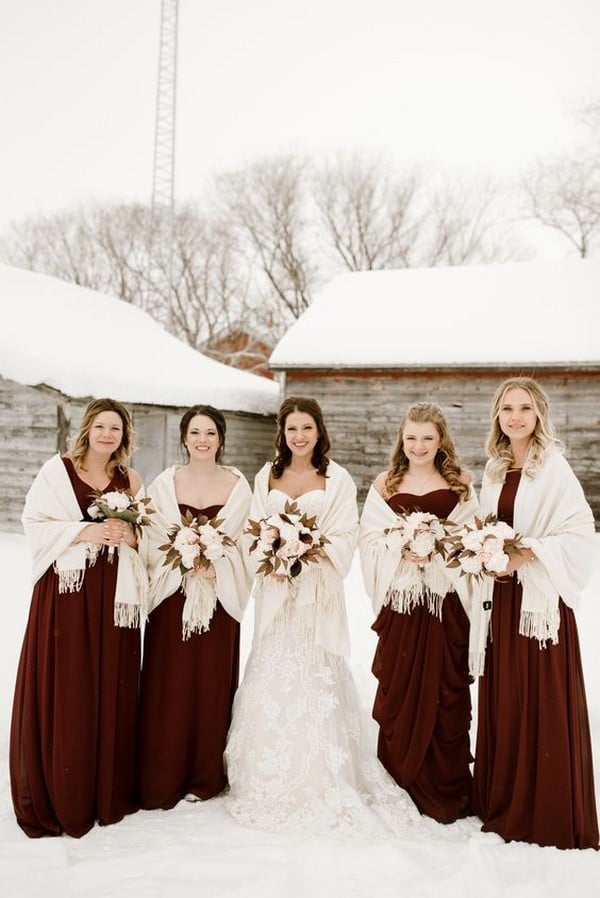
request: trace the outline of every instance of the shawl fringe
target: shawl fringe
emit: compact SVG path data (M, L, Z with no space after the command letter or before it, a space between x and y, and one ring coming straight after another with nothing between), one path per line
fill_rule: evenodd
M214 581L200 576L191 571L185 574L182 579L182 588L186 597L182 614L182 639L187 641L193 634L207 632L216 608L217 600Z
M394 577L387 591L385 604L390 603L393 610L399 613L410 614L416 607L425 605L429 613L435 616L441 621L444 597L451 591L451 585L443 573L439 571L436 562L421 566L402 560L398 567L398 575Z
M64 552L53 563L53 570L57 574L59 594L63 594L80 591L84 580L86 568L94 566L102 548L101 544L95 544L87 541L72 546Z

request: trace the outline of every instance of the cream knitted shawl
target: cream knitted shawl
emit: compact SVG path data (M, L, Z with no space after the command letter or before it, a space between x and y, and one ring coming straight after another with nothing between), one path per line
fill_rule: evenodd
M395 610L410 614L416 605L426 603L429 611L441 618L443 599L448 592L456 591L465 609L470 614L473 595L479 588L461 575L458 568L447 568L441 556L436 556L420 570L416 565L399 557L386 546L386 540L383 530L394 526L397 515L372 485L367 495L360 522L358 544L364 586L372 604L374 614L378 615L383 605L391 601ZM447 518L457 524L465 523L478 513L479 505L472 486L465 502L459 500Z
M181 572L163 564L165 555L157 548L167 542L167 531L174 525L182 524L175 489L174 476L178 466L173 466L160 473L150 486L148 491L157 512L152 518L144 548L150 577L150 612L183 585L186 596L182 616L182 630L184 639L193 633L207 630L218 600L227 612L240 622L249 598L251 582L249 573L245 565L239 540L247 519L251 496L250 486L242 473L234 467L227 468L238 478L227 501L217 516L222 522L219 528L234 541L234 546L224 547L225 556L212 562L217 576L212 580L186 574L184 584Z
M540 648L545 648L548 642L557 643L559 639L559 596L571 608L576 609L591 573L595 546L593 513L586 500L581 486L567 461L559 451L551 449L533 478L522 475L515 499L513 525L524 545L532 549L537 559L520 567L517 576L523 588L519 628L519 634L539 640ZM498 498L504 483L490 480L486 467L483 478L480 498L482 514L497 513ZM481 658L485 648L491 610L480 607L477 611L479 636L474 651ZM483 665L474 664L474 673L482 673Z
M73 540L90 522L81 520L81 511L62 458L57 454L44 464L27 493L22 519L23 527L31 545L34 585L51 565L59 577L59 593L80 591L84 579L86 566L94 564L102 547L86 541L73 544ZM138 626L144 617L148 591L148 584L146 572L137 552L122 542L118 549L119 557L114 605L114 621L117 626ZM136 498L144 495L141 488Z
M328 466L324 502L321 512L316 516L319 530L331 541L324 547L328 558L307 568L291 583L271 577L258 577L254 585L255 617L254 639L260 639L271 623L287 598L293 596L294 602L314 611L314 636L315 644L338 655L350 655L350 642L344 596L343 580L350 569L356 543L358 516L356 501L356 488L348 472L334 461L330 461ZM272 464L268 463L257 473L250 515L251 520L260 520L272 514L269 505L269 478ZM250 572L254 575L257 564L253 555L247 555ZM252 541L246 538L247 545Z

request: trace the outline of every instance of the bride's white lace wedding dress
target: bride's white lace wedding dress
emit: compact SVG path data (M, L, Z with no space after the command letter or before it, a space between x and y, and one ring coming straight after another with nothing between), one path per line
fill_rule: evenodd
M362 709L346 658L315 645L316 608L326 597L319 595L319 574L312 564L301 572L303 594L313 580L315 600L308 604L296 601L296 585L290 584L286 599L261 638L255 638L242 682L235 697L232 721L225 755L230 788L226 806L240 823L267 829L304 830L315 833L336 829L346 832L382 832L406 836L420 826L421 817L406 792L399 788L376 759L374 745L367 735L367 712ZM318 515L324 500L323 490L314 490L296 499L303 512ZM267 499L272 513L282 510L288 496L278 490L271 490Z

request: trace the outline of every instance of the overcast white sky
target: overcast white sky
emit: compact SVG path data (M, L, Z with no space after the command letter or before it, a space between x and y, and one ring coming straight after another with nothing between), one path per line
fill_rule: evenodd
M578 138L568 109L600 92L600 0L180 0L180 37L176 193L180 201L198 194L204 174L265 154L289 150L312 151L367 149L388 154L399 165L511 175L536 157L562 149ZM1 0L0 51L0 106L2 121L0 180L0 228L13 217L90 200L150 200L160 0Z

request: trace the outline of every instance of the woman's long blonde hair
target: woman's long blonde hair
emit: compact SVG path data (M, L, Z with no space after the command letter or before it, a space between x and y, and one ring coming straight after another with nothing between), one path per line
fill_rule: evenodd
M107 465L107 472L111 479L117 468L126 473L130 457L135 447L135 436L131 417L127 409L118 401L108 398L102 398L91 401L84 411L78 430L69 442L70 456L77 469L84 470L83 461L89 447L89 432L96 415L106 411L115 412L122 419L123 431L121 442L117 450L113 452Z
M419 402L409 407L399 426L397 440L391 455L389 467L385 481L385 493L388 497L399 491L402 480L409 466L408 459L403 448L403 436L406 425L409 421L415 423L432 423L437 429L440 439L440 444L434 462L436 468L448 484L449 488L459 496L462 502L468 497L470 489L445 417L440 407L431 402Z
M550 418L548 397L536 381L529 377L520 376L506 379L499 386L494 394L491 412L491 426L485 445L485 449L489 459L487 471L492 481L503 481L509 468L514 467L515 461L509 438L502 431L499 422L499 415L506 393L511 389L522 388L530 395L537 421L530 442L523 468L523 473L532 479L542 463L546 452L552 448L562 448Z

